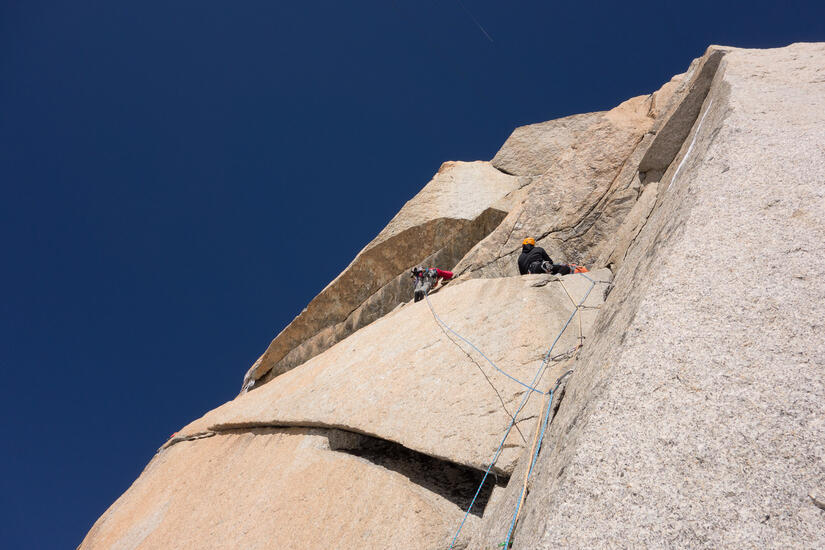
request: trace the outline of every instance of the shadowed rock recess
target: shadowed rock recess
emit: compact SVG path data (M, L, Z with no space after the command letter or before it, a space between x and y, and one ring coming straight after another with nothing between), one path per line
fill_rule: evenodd
M796 44L771 51L714 47L653 94L630 99L609 112L582 114L516 129L491 162L445 163L434 177L272 343L246 375L240 396L186 425L161 448L134 484L99 518L81 544L80 549L221 548L497 549L508 539L518 549L678 547L703 548L825 548L825 331L825 44ZM591 269L587 275L519 277L514 262L526 235L534 236L556 261L583 263ZM459 277L421 302L412 303L406 271L419 262L453 268ZM490 472L466 521L461 521L489 465ZM569 370L549 407L546 393Z

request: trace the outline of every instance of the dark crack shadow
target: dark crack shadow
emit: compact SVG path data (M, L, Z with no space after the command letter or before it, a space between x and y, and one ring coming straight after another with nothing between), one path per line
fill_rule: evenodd
M330 439L330 448L339 452L343 452L369 461L374 464L403 475L413 483L441 496L462 509L467 509L483 477L483 472L469 467L459 465L408 449L399 444L384 440L362 436L354 445L350 438L341 448L333 435ZM506 486L509 477L489 475L485 482L473 507L472 514L481 518L495 486Z

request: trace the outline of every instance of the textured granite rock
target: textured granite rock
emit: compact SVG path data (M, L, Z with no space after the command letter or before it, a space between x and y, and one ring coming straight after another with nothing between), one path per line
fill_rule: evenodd
M448 270L477 242L496 227L506 213L509 204L505 197L528 180L504 174L485 162L445 162L430 182L400 210L379 235L362 250L345 270L320 292L296 318L276 336L267 349L245 375L243 387L249 390L258 380L264 382L306 361L358 329L388 313L398 304L409 299L410 289L407 271L419 263L432 264Z
M727 49L711 46L704 56L695 60L687 72L686 84L680 96L670 109L665 109L657 123L652 130L658 137L646 151L638 166L639 172L648 174L645 179L649 181L658 177L670 164L682 146L695 121L704 101L719 64Z
M483 470L488 464L527 388L495 370L482 356L453 334L441 329L426 301L408 304L354 334L304 364L280 376L259 389L237 397L179 431L177 438L184 440L196 434L253 426L321 426L341 428L391 441L433 457ZM445 324L481 349L498 367L529 386L547 350L585 296L584 306L556 344L554 356L576 348L581 333L586 339L611 274L604 270L588 274L595 284L580 274L557 277L538 275L491 280L473 280L430 294L431 307ZM508 476L524 443L523 434L532 430L542 395L537 394L527 402L494 470ZM566 363L555 360L538 384L542 392Z
M518 379L531 379L542 355L588 285L585 277L512 277L521 238L533 234L555 259L616 267L615 287L601 282L555 348L561 354L580 343L578 320L586 342L578 357L559 358L540 380L545 391L563 371L574 368L544 441L515 531L514 548L825 548L825 259L825 44L799 44L771 51L714 47L654 95L630 100L615 109L517 129L491 163L446 163L433 180L273 343L246 379L270 381L194 421L166 444L132 487L97 521L81 548L446 548L525 388L491 369L481 356L438 325L425 302L410 303L405 271L415 263L457 264L462 276L430 296L442 319ZM542 395L530 400L494 469L499 485L486 488L456 547L495 549L503 541L527 470ZM383 269L372 287L358 288L374 269ZM594 271L591 278L607 281L610 272Z
M539 176L545 173L560 156L577 144L578 139L587 129L601 121L604 114L599 112L571 116L516 128L492 160L491 164L496 168L509 174L524 176Z
M649 115L652 99L648 96L634 98L605 113L596 113L580 119L581 124L564 126L574 134L566 137L576 143L573 147L557 149L558 155L545 160L546 170L542 175L534 177L529 185L513 194L513 206L504 221L465 256L457 265L455 271L467 277L500 277L518 274L515 263L523 237L532 236L556 261L582 263L592 266L599 253L593 249L601 245L605 234L621 223L623 213L630 209L639 193L639 184L633 181L636 172L624 169L628 160L656 121Z
M825 485L825 340L822 335L825 304L825 44L798 44L775 50L733 50L722 59L701 114L661 180L658 203L630 249L578 364L549 436L554 445L541 454L525 509L515 533L515 548L689 547L694 548L825 548L825 514L808 494Z
M97 521L80 546L80 550L104 549L109 550L167 548L180 550L285 548L298 550L330 548L374 548L433 549L449 547L450 536L462 515L461 505L415 482L427 473L388 463L377 464L355 455L331 450L325 431L296 429L263 429L221 434L201 440L178 444L157 455L127 492ZM470 529L477 518L470 516Z
M624 116L622 110L629 105L633 106L632 110L634 121L642 129L649 126L652 121L660 119L663 114L667 113L671 102L685 75L677 75L660 89L649 96L637 98L612 111L580 114L516 128L492 160L491 164L498 169L509 174L524 176L541 176L550 170L556 162L572 149L580 148L582 139L591 129L603 123L605 118L614 119ZM639 118L643 111L645 118Z
M524 447L513 472L506 486L496 488L495 497L490 499L483 512L483 521L478 522L466 530L461 530L457 543L473 549L498 550L505 540L519 508L519 503L528 496L529 478L528 471L536 451L551 445L551 441L543 441L539 447L539 437L541 425L537 425L530 438L531 444ZM549 396L543 396L541 410L547 414L549 404L549 416L546 423L551 424L564 396L566 383L570 375L566 374L556 379L557 388L554 394L552 403L548 403ZM523 504L519 512L524 511Z
M557 261L584 264L595 268L607 266L614 270L621 264L630 237L643 225L655 199L655 184L675 155L688 132L708 91L712 77L725 48L712 47L683 74L676 76L653 94L628 100L611 111L581 115L517 129L493 161L494 165L508 160L507 168L515 173L536 170L540 163L532 157L541 153L541 175L532 177L531 184L513 194L513 205L504 221L468 253L455 268L463 277L499 277L514 274L513 266L524 237L531 236Z

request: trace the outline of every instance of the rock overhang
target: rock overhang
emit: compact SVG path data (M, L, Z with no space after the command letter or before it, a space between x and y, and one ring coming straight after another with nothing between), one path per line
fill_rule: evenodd
M188 550L207 548L270 548L275 540L281 548L336 548L374 545L386 548L445 547L462 511L460 504L420 483L422 465L400 466L391 462L378 464L353 454L332 449L333 434L324 430L295 428L263 428L225 432L204 440L174 446L153 459L138 481L111 507L82 542L79 548L172 548Z
M552 355L562 355L576 349L583 335L586 339L611 277L609 269L588 274L559 277L546 275L471 280L434 292L429 300L406 305L353 334L312 359L261 387L215 409L180 432L179 439L198 433L255 426L321 426L339 428L391 441L426 455L478 469L485 469L500 442L503 434L528 389L499 372L454 333L474 343L496 366L521 382L530 385L550 344L561 333ZM544 396L533 391L494 470L507 476L532 429ZM567 362L552 360L536 387L544 392ZM433 312L455 332L446 331L435 319ZM584 298L583 308L577 311L575 306Z

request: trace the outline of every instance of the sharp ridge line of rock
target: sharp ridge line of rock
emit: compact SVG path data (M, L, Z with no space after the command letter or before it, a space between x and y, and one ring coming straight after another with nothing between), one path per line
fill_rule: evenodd
M305 338L277 360L268 359L272 364L266 369L260 370L251 389L257 389L263 384L310 359L338 341L342 341L359 329L370 324L357 324L352 332L348 332L340 337L334 334L329 337L333 340L314 352L304 353L302 359L297 362L290 360L290 355L328 330L336 330L347 326L354 314L370 304L372 300L397 284L399 279L404 277L408 269L420 263L436 263L431 259L447 251L450 245L446 244L440 248L430 247L434 252L423 258L419 258L405 266L398 274L391 278L344 314L339 321L323 326L313 335ZM492 227L477 238L482 238L497 227L506 218L506 212L492 205L480 212L477 217L464 223L455 236L457 240L468 238L471 232L482 230L487 220L492 221ZM386 241L380 243L358 254L378 254L378 250L383 250L395 239L403 239L405 235L415 234L421 227L409 227L392 236ZM442 217L430 220L426 225L433 226L445 225L453 221L453 218ZM273 343L289 330L294 331L293 323L306 313L308 306L295 319L276 336ZM405 302L392 302L384 308L384 312L369 322L374 322L393 310L396 306ZM346 272L352 268L356 260L352 261L338 277L327 285L318 296L324 293L329 288ZM285 368L276 368L284 362L288 363ZM430 237L434 239L437 232L432 232ZM263 356L269 352L269 347ZM365 314L370 313L367 308Z
M670 179L667 187L663 190L666 192L672 182L677 181L679 173L687 160L689 158L701 129L706 116L710 110L713 104L713 100L711 99L701 118L688 148L685 154L679 164L674 174Z
M377 289L366 298L362 303L357 305L347 312L345 318L341 323L345 323L348 318L361 307L372 298L379 294L396 281L394 279L389 281ZM492 207L485 210L486 211L505 213ZM408 267L411 269L421 262L414 262ZM435 221L447 220L449 218L440 218ZM398 275L403 275L407 271L403 271ZM407 303L405 302L401 302L395 306Z

